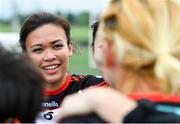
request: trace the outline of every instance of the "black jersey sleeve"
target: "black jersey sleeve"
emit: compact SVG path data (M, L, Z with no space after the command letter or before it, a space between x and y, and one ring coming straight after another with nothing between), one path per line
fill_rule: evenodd
M160 111L156 109L157 104L147 100L139 100L138 103L138 107L128 114L124 119L124 123L180 123L180 116L178 116L178 115L171 112L166 112Z

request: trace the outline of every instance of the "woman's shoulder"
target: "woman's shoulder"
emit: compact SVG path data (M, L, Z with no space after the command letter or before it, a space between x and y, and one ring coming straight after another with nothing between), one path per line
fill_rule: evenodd
M100 75L96 75L86 74L87 75L81 74L71 74L71 77L76 77L83 78L87 77L91 78L89 77L94 78L104 78Z
M104 80L102 76L87 75L83 75L73 74L71 76L71 80L74 81L78 82L80 85L81 89L83 89L90 86L109 86L109 83Z
M97 76L95 75L89 75L91 74L87 75L73 74L71 74L71 79L74 80L79 80L77 81L81 80L88 81L90 80L97 81L101 80L99 81L104 81L103 77L98 75Z

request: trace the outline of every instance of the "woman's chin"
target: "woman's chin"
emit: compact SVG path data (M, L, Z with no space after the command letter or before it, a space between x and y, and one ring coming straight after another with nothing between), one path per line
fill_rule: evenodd
M54 84L58 83L61 79L60 77L53 76L49 77L50 76L46 77L45 78L47 83L50 84Z

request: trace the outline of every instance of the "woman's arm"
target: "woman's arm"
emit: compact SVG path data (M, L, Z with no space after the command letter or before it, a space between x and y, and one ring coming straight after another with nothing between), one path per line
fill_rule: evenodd
M59 112L57 120L59 120L65 117L75 115L84 115L92 112L96 113L103 119L108 122L122 122L124 117L131 111L136 108L137 104L136 102L130 99L116 91L111 88L106 88L101 87L97 88L89 88L85 90L80 94L76 94L68 96L65 98L62 104L61 110L59 110Z

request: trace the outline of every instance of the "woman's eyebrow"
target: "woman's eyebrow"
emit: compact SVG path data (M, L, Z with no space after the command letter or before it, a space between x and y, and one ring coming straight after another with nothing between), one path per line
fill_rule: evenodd
M40 44L36 43L38 44L34 44L30 47L32 48L38 46L42 46L42 44Z
M61 39L59 39L52 41L51 44L54 44L60 41L60 42L64 40Z

